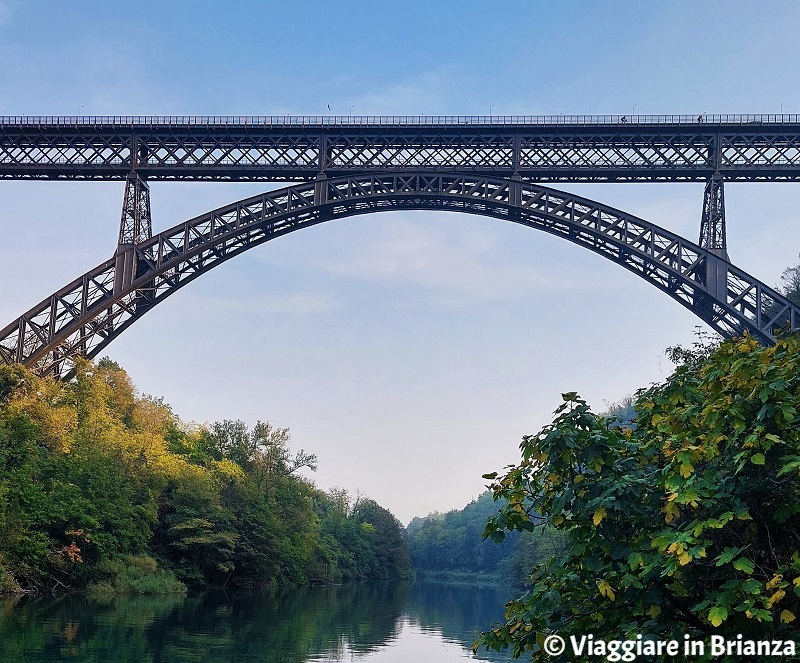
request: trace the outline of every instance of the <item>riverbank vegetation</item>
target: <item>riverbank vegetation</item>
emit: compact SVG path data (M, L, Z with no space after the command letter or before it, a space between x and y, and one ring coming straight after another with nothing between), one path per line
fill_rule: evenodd
M371 500L351 498L345 490L324 493L297 472L302 468L316 468L316 456L304 451L290 452L288 431L260 421L251 430L241 421L223 421L207 426L186 427L162 400L139 395L124 370L108 359L95 364L81 361L72 383L41 378L19 366L0 366L0 588L5 592L82 589L103 593L126 592L151 593L181 591L187 586L260 586L334 583L348 580L409 578L411 570L402 527L392 514Z
M559 532L565 543L553 556L532 566L530 591L507 604L506 622L483 635L477 646L533 653L535 660L548 658L540 647L547 633L635 639L639 635L681 640L685 633L700 638L712 633L756 639L795 639L800 608L800 338L792 335L765 349L751 338L730 339L717 346L672 351L677 370L664 382L639 393L634 404L635 422L596 415L576 393L565 394L554 421L537 434L522 438L520 463L487 476L502 511L490 519L484 535L500 542L511 532Z

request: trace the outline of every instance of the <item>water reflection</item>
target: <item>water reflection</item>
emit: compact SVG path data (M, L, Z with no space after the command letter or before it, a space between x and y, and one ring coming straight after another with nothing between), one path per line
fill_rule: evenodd
M425 582L414 584L365 584L293 589L274 592L209 592L186 597L120 597L103 601L80 596L0 599L0 662L50 663L63 661L136 663L189 662L294 663L360 661L395 663L427 661L446 662L472 658L469 649L476 629L483 628L502 618L502 603L509 593L494 589ZM480 654L481 659L506 661L510 657Z

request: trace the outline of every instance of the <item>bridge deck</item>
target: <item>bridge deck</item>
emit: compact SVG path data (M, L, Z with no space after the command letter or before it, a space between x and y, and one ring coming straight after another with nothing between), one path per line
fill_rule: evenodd
M800 115L673 115L645 116L597 115L587 116L228 116L224 117L182 116L0 117L0 179L123 180L132 169L149 180L309 181L323 172L329 177L406 170L440 172L455 171L536 181L707 181L716 170L727 180L775 181L800 179Z

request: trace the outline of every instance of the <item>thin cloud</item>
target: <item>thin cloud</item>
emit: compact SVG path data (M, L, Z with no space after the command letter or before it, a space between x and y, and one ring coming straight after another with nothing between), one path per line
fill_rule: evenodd
M539 265L527 264L519 255L514 255L509 246L490 231L472 230L453 233L451 228L439 228L413 221L384 227L359 242L357 247L331 255L318 266L323 270L336 276L388 284L414 285L422 288L422 293L435 303L453 306L491 300L516 298L520 296L579 289L596 280L594 273L574 272L565 280L562 274L553 274L546 264ZM533 254L531 261L540 262L545 256Z
M342 223L328 224L281 239L258 251L253 257L260 262L283 269L311 272L329 278L348 280L391 288L412 288L416 294L414 307L444 306L454 308L490 301L507 301L514 298L592 290L617 290L629 275L605 268L600 259L586 264L575 258L584 251L542 234L509 227L463 215L428 212L423 217L401 213L371 215Z
M262 297L251 297L245 298L209 296L193 293L185 300L184 305L188 305L193 311L202 311L206 314L216 317L223 316L234 316L252 314L261 315L312 316L326 313L340 309L341 305L335 298L317 293L296 292L278 295L266 295Z

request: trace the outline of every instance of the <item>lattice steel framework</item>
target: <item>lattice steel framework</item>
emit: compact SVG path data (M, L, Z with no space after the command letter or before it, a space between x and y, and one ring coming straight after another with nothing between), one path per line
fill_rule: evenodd
M139 244L152 237L152 224L151 219L149 186L137 172L132 172L127 176L118 244L122 246Z
M124 180L133 169L147 180L312 181L321 171L329 177L398 171L463 172L487 176L516 177L529 181L708 181L716 171L729 181L800 180L800 115L734 115L720 116L430 117L70 117L0 117L0 178Z
M721 174L718 172L706 183L701 221L700 240L700 245L719 256L728 259L726 233L723 180Z
M22 363L41 373L70 376L76 356L92 357L155 305L208 270L265 241L326 221L360 214L401 209L458 211L504 219L556 235L593 251L630 270L685 306L725 337L748 332L768 343L780 329L800 328L800 311L781 295L712 252L644 220L590 200L531 183L471 174L439 174L402 172L319 179L312 183L292 186L239 201L173 227L131 247L132 267L129 282L120 283L118 255L94 268L36 306L0 332L0 361Z

